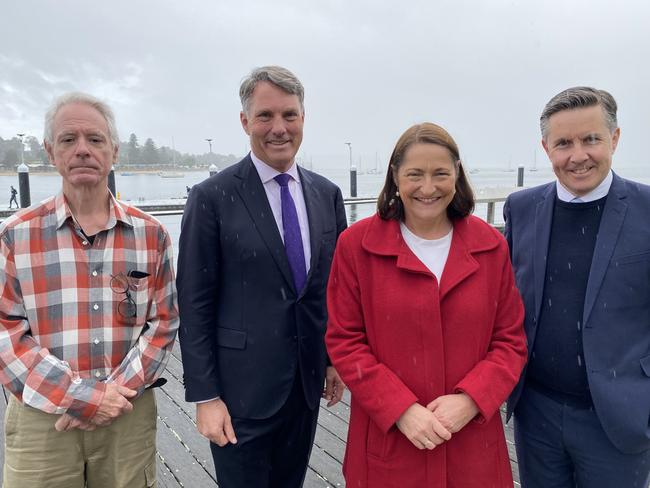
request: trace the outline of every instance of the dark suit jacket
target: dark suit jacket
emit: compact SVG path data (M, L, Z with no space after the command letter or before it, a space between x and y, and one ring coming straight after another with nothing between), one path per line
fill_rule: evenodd
M592 397L597 414L610 440L623 452L632 453L650 449L650 187L623 179L614 174L600 224L585 296L582 334L587 375ZM555 182L514 193L507 199L504 209L506 224L505 234L510 247L517 285L522 295L525 307L525 326L530 352L533 348L540 313L546 269L546 262L556 191ZM508 418L512 414L522 391L526 370L508 401Z
M187 401L199 401L221 396L232 416L256 419L268 418L279 410L289 395L297 368L299 368L306 400L311 409L317 407L323 387L327 358L324 343L327 316L325 291L337 236L347 227L342 196L338 187L315 173L299 168L310 228L311 254L310 268L304 289L298 294L295 289L283 242L259 176L249 156L193 187L187 202L181 228L177 283L181 318L180 335Z

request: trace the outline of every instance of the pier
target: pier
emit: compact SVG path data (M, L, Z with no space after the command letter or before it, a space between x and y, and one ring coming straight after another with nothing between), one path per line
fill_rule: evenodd
M157 488L215 488L219 486L215 476L212 458L208 441L196 431L195 405L184 401L184 388L181 382L183 372L179 345L176 343L164 374L168 381L163 387L155 389L158 415L157 422ZM304 485L305 488L344 488L345 484L342 472L342 465L348 428L350 409L350 396L347 390L342 401L330 409L325 406L325 401L321 401L318 426ZM519 487L512 428L512 422L505 427L508 450L515 480L515 487ZM3 419L9 392L3 390L0 396L0 414ZM4 461L4 427L0 422L0 436L1 442L0 461ZM0 482L3 475L0 471Z

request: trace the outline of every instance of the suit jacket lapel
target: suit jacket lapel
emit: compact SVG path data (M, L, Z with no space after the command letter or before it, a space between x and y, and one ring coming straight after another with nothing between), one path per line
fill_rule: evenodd
M556 191L555 183L551 183L544 192L543 199L536 205L535 222L535 247L533 256L534 262L534 285L535 307L535 317L539 318L543 294L549 244Z
M319 256L321 240L323 231L322 226L322 216L326 211L323 207L323 201L320 193L309 174L305 172L302 168L298 167L307 213L310 236L311 255L310 262L310 268L307 276L306 283L309 283L314 270L317 266ZM308 288L305 285L303 292Z
M295 288L284 245L281 237L263 186L258 174L249 155L235 175L241 182L236 188L255 226L265 243L288 284L295 292Z
M625 184L615 175L606 201L597 236L586 290L583 317L584 324L586 324L589 318L612 256L622 227L627 209Z

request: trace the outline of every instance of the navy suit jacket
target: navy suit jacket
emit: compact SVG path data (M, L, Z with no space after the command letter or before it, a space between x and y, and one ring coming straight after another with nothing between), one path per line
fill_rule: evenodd
M322 391L327 360L324 341L327 319L325 291L337 236L347 227L341 190L325 178L299 167L310 230L311 260L306 285L302 291L295 289L283 242L261 181L251 159L247 158L193 187L189 195L183 218L180 238L177 282L181 319L180 336L187 401L199 401L221 396L233 416L252 419L267 419L281 408L290 393L297 369L299 369L306 400L310 408L317 408Z
M618 449L627 453L636 453L650 448L650 187L621 178L615 174L604 208L595 246L585 297L582 334L587 375L595 409L607 435ZM525 304L525 326L530 354L533 349L540 313L546 269L546 263L556 192L555 182L511 194L504 205L505 233L510 249L517 284ZM508 419L512 413L522 392L526 373L525 369L508 402Z

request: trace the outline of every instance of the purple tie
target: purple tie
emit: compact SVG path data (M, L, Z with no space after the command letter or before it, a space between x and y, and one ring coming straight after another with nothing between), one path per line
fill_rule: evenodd
M282 219L283 223L284 244L288 260L292 273L297 293L300 293L306 281L306 269L304 252L300 228L296 208L292 197L289 190L288 183L291 176L285 172L274 177L275 181L280 185L281 193Z

